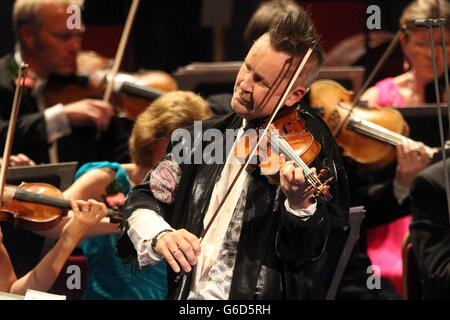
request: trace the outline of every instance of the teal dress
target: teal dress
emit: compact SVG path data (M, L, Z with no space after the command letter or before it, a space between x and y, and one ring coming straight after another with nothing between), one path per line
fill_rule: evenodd
M156 265L148 265L137 271L136 265L122 264L120 260L116 255L115 244L118 235L109 235L87 238L82 241L82 249L84 254L87 258L88 266L88 271L83 299L90 300L161 300L166 299L167 290L166 265L165 259ZM104 162L92 162L84 165L79 169L75 175L75 180L87 171L97 168L109 168L116 171L115 182L116 188L126 196L131 189L131 186L129 182L127 173L118 163Z

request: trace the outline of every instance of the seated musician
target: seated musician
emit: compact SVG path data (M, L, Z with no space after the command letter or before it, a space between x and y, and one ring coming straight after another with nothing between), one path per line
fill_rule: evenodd
M422 142L405 141L396 146L397 162L384 170L373 173L353 168L349 170L352 189L353 205L364 205L367 211L365 220L362 227L363 233L367 232L366 244L368 254L373 264L379 267L381 276L390 280L399 294L403 293L402 284L402 271L401 248L402 241L409 229L409 224L411 220L409 196L409 190L415 176L429 165L431 161L424 151ZM369 89L362 95L361 100L368 100L369 106L392 107L405 107L420 106L428 102L435 102L429 34L427 29L415 27L415 19L438 18L450 18L450 7L447 1L427 1L420 0L411 2L404 10L399 21L400 27L405 27L400 37L400 41L405 58L405 73L391 78L384 79ZM438 73L441 77L446 67L443 63L441 36L435 29L434 36ZM449 33L447 24L446 38L447 54L450 54ZM433 95L427 97L427 86L432 89ZM360 172L352 175L355 170Z
M23 62L30 64L19 109L11 154L24 153L37 164L70 161L76 161L80 164L90 161L108 160L113 161L129 161L128 145L129 129L119 123L110 104L97 99L85 99L65 104L48 105L45 98L47 81L52 75L69 76L75 72L77 55L80 50L83 27L72 29L67 28L67 20L71 14L66 12L69 5L83 6L83 1L71 0L16 0L13 6L12 19L16 42L15 51L0 58L0 141L5 142L9 124L19 66ZM5 245L12 254L10 256L19 277L30 271L39 262L45 239L25 230L14 229L6 224L2 224Z
M77 57L80 51L84 27L70 29L66 26L70 14L66 12L69 5L83 6L83 0L50 1L44 0L17 0L14 4L12 17L16 43L15 52L0 58L0 129L1 139L5 139L11 111L18 68L22 62L29 64L25 87L19 111L12 154L25 153L37 163L43 163L69 161L77 161L81 164L85 162L107 159L114 161L128 161L129 157L126 146L129 132L123 132L126 128L119 126L113 116L114 110L110 104L96 99L75 99L73 103L62 104L56 101L57 105L49 106L46 100L46 85L51 75L68 76L75 74L77 69ZM114 134L107 134L115 128ZM96 140L96 134L101 138Z
M206 119L211 116L211 111L205 100L192 92L184 91L171 91L158 98L137 117L129 142L132 163L100 162L91 162L80 167L75 176L76 181L64 192L64 197L71 199L81 199L85 200L91 198L102 201L104 196L110 196L109 201L115 201L114 197L120 196L117 203L121 204L120 195L124 201L131 188L139 184L144 178L147 172L162 158L169 143L171 134L175 129L192 125L194 121ZM118 229L109 223L103 223L91 229L93 231L84 240L81 247L88 263L88 271L85 290L83 299L159 300L165 299L167 294L166 271L166 265L163 261L157 265L144 267L139 270L131 270L130 266L122 264L115 254L115 246L117 235L107 233L118 233ZM102 236L94 235L107 234Z
M434 78L429 33L428 28L415 27L415 19L440 18L450 19L448 0L431 1L415 0L405 8L399 20L399 26L404 29L399 39L404 56L404 60L403 67L405 72L394 77L387 78L378 82L375 86L370 88L362 95L361 100L367 100L370 106L403 107L414 107L423 105L425 103L432 103L436 102L434 88ZM434 29L433 34L438 77L442 77L445 69L449 66L444 66L442 47L441 33L439 29ZM445 34L446 49L447 57L450 53L450 27L447 22ZM445 88L441 87L441 101L446 101ZM446 62L450 65L450 60Z
M71 201L72 208L70 219L63 229L60 237L58 241L39 263L39 264L25 275L17 279L17 277L7 251L3 243L3 235L0 227L0 291L22 295L26 294L27 289L31 289L46 292L52 287L66 261L86 232L107 215L107 209L104 203L93 200L84 201L82 200Z

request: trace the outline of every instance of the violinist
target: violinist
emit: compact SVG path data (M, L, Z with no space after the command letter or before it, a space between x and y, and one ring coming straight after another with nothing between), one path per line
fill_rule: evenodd
M10 106L13 100L18 67L23 62L29 64L28 76L25 80L25 88L19 112L12 153L25 153L37 163L76 161L80 163L107 158L122 161L129 160L126 150L127 132L116 130L115 135L110 134L114 111L109 103L93 99L86 99L66 104L47 105L44 96L47 82L50 75L68 76L76 73L76 59L81 47L81 43L84 27L69 29L67 25L68 14L67 9L69 5L82 6L83 1L70 0L64 1L30 0L18 0L14 3L13 14L13 24L16 40L16 51L0 58L0 129L2 140L6 138L7 126L11 112Z
M404 73L391 78L387 78L378 82L375 86L370 88L362 95L361 100L367 100L370 106L397 107L415 107L423 105L425 103L435 103L435 98L433 82L434 80L429 35L428 29L415 27L415 20L420 19L433 18L435 19L440 17L448 19L450 15L448 1L444 0L416 0L409 4L404 10L399 20L399 26L403 31L399 39L404 57L403 65ZM438 77L442 77L446 66L443 63L442 43L440 30L436 29L433 33ZM447 23L445 34L446 49L447 57L450 53L450 27ZM446 99L445 90L441 92L441 100ZM432 89L431 95L427 91L432 84Z
M409 224L411 220L410 211L409 191L414 177L429 165L431 161L426 155L423 143L416 143L406 140L396 146L396 162L386 169L376 172L370 172L358 169L350 164L352 168L348 169L354 205L364 205L367 212L361 231L367 236L359 239L365 239L368 254L373 264L380 267L381 276L389 280L394 286L393 294L397 294L399 299L402 292L402 272L401 245L404 237L409 230ZM435 1L417 0L406 6L400 18L399 24L403 31L399 39L405 58L404 64L405 73L378 82L375 86L370 88L361 96L361 100L368 101L369 106L392 107L414 107L435 102L430 43L428 29L415 27L415 19L440 18L450 19L450 7L448 1ZM440 30L433 31L438 73L440 77L448 66L443 65L442 43ZM449 24L444 36L446 36L447 56L450 52ZM427 87L432 88L432 96L427 95Z
M261 3L249 19L245 28L243 35L243 41L245 44L245 50L248 50L259 37L270 29L271 25L279 21L289 13L298 14L300 6L295 0L274 0L272 1L266 1ZM233 113L233 109L231 107L231 102L232 94L228 92L226 93L213 94L207 97L207 101L210 105L214 115L217 115L229 113Z
M38 265L25 275L17 279L15 272L7 251L3 243L3 235L0 227L0 291L4 292L8 292L21 295L25 295L27 289L31 289L45 292L49 290L58 276L67 259L88 230L106 216L107 212L105 204L94 200L83 201L83 200L71 201L72 208L70 221L65 226L58 241L54 246L39 263Z
M242 172L207 234L199 240L202 230L207 224L241 165L233 161L234 153L226 153L227 163L209 164L204 162L178 163L173 160L171 150L179 149L181 141L172 141L169 151L159 163L153 167L144 181L130 192L124 207L128 226L118 244L118 255L125 260L135 258L142 267L165 259L168 264L169 299L324 299L334 270L328 266L335 264L342 250L340 242L335 239L335 231L346 226L348 219L348 186L337 147L326 124L316 115L301 111L307 127L323 147L311 166L328 169L335 180L330 189L333 198L329 201L313 200L301 168L295 167L281 155L279 174L280 184L271 184L258 170ZM284 102L286 108L294 108L317 75L323 56L313 24L307 13L303 10L282 20L270 32L263 35L252 45L236 78L232 102L233 114L202 121L202 130L217 128L225 135L226 129L232 129L240 137L246 124L252 124L268 117L275 108L298 63L311 47L312 53L300 75L295 80ZM291 63L284 76L279 77L285 63L293 60L297 63ZM181 270L184 274L181 281L174 282ZM189 129L190 138L194 141L194 128ZM278 78L280 85L275 85Z

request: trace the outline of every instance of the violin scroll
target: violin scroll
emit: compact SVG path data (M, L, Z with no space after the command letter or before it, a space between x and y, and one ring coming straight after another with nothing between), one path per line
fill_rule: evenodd
M315 201L320 198L321 200L325 201L329 201L333 198L330 192L330 184L334 179L334 177L329 177L328 179L329 174L328 170L324 169L321 169L318 176L315 179L321 183L317 186L315 184L311 183L305 191L305 193L309 192L310 190L314 188L313 196L312 197L312 201ZM322 178L327 178L327 179L323 182L322 183Z

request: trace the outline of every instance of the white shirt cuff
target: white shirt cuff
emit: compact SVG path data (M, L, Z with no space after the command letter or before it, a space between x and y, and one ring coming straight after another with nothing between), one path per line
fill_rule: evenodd
M302 218L305 222L311 216L315 213L317 206L317 202L312 203L310 206L304 209L292 209L289 205L287 198L284 203L285 207L287 211L288 212L296 216Z
M394 196L397 201L397 203L401 205L405 199L409 196L409 189L399 185L399 183L398 185L394 179L393 186L393 190Z
M44 110L44 115L46 123L47 141L48 143L52 143L62 137L69 135L72 131L68 120L63 111L63 104L58 104Z
M155 264L162 260L163 256L154 251L151 245L151 240L160 232L165 229L169 229L174 230L162 217L152 210L140 208L133 212L128 221L130 227L127 233L137 252L138 261L140 266L144 266L150 264Z

